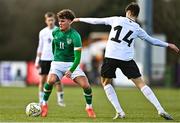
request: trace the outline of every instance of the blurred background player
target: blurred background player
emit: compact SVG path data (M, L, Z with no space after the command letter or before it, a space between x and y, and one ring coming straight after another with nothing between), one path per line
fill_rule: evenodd
M121 107L119 102L115 91L111 84L112 82L112 78L116 78L115 72L117 68L120 68L122 72L127 78L132 80L133 81L137 88L139 88L146 98L154 105L157 110L159 115L167 120L171 120L173 119L163 108L156 97L151 89L145 84L144 80L142 80L140 72L138 67L133 59L134 55L134 40L135 38L139 38L146 41L151 44L154 45L162 47L168 47L178 53L179 49L173 44L167 43L157 39L150 37L136 22L140 9L138 4L134 3L130 3L126 8L125 13L126 11L126 17L118 17L96 18L78 18L74 19L74 23L80 21L92 24L100 24L111 25L111 29L107 45L106 46L105 58L101 69L101 82L104 88L106 94L109 100L112 104L117 112L115 117L113 118L115 119L120 118L124 118L125 114L122 108Z
M85 109L89 117L94 118L96 117L95 113L94 113L92 105L92 90L87 78L83 71L80 69L79 65L81 57L81 53L82 45L81 38L79 34L76 30L71 28L71 24L75 16L74 12L68 9L67 9L60 11L57 15L60 28L56 28L53 32L53 45L54 60L52 61L50 70L47 82L44 86L44 96L42 106L42 117L48 116L47 115L48 111L48 107L47 102L51 93L53 86L57 81L61 80L64 75L69 78L73 78L74 82L81 86L83 89L84 95L86 102L86 107Z
M44 93L43 90L43 86L44 84L47 80L47 76L49 72L51 63L52 59L53 61L52 44L53 37L52 34L53 30L54 30L58 27L56 26L55 25L55 14L51 12L47 12L45 15L45 22L47 25L47 27L46 27L40 31L39 36L39 44L37 50L37 54L36 58L35 63L36 68L39 70L40 77L39 88L39 102L42 103ZM64 94L62 84L59 82L56 83L57 93L57 101L59 106L65 106L64 99Z

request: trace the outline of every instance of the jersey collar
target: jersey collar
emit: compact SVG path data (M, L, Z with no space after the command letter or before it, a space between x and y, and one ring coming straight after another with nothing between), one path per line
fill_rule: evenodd
M62 30L61 32L65 34L70 32L72 29L73 28L69 28L68 30L64 32Z
M128 17L127 16L128 19L134 22L136 22L136 21Z

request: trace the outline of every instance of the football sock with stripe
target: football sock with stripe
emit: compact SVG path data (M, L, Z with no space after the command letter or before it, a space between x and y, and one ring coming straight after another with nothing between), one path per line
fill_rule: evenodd
M45 83L44 88L44 94L43 101L47 102L51 93L52 89L53 89L53 85L49 84L50 83Z
M58 102L63 102L64 100L64 92L57 92L57 96Z
M86 108L92 108L92 89L90 88L86 88L88 89L84 89L84 95L86 102Z
M146 85L145 86L141 88L141 90L145 97L154 105L157 110L157 111L164 112L164 110L156 97L152 90Z
M114 89L111 84L106 84L108 85L104 86L104 89L107 97L115 109L117 113L119 113L123 112L123 111L120 104L118 100L118 98Z

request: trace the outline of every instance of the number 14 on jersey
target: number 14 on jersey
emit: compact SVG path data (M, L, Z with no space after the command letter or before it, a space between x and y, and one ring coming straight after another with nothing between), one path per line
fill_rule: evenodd
M133 32L133 31L130 30L123 38L124 39L120 40L119 39L120 34L122 30L122 26L116 26L115 28L114 26L114 31L118 30L117 31L115 37L111 38L111 40L117 42L117 43L121 43L122 40L126 42L127 42L129 47L130 47L131 44L133 40L133 38L129 39L129 38Z

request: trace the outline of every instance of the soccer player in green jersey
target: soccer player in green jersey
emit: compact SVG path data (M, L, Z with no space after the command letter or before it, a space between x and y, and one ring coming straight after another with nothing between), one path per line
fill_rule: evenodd
M41 116L43 117L47 116L48 111L48 107L47 102L51 93L53 86L57 81L61 80L64 75L69 78L73 79L75 83L76 83L83 88L85 100L86 100L86 108L85 108L89 117L94 118L96 117L94 110L93 112L92 101L92 90L90 86L87 78L83 71L80 69L79 65L81 57L81 53L82 45L81 38L79 34L75 29L71 28L71 24L75 16L74 12L68 9L65 9L56 14L57 15L60 27L55 29L52 33L54 39L53 40L52 47L53 49L54 59L51 64L50 72L49 73L47 82L44 87L44 93L43 102L41 106L42 110Z

